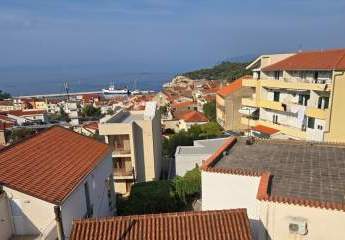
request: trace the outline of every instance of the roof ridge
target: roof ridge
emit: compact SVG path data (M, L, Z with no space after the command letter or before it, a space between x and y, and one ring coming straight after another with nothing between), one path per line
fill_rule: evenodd
M335 65L335 69L344 58L345 60L345 48L344 51L343 55Z
M246 213L248 209L244 208L238 208L234 209L227 209L215 210L197 211L193 211L171 212L164 213L144 214L131 215L121 216L114 216L102 217L98 217L83 219L82 218L76 219L73 220L73 223L84 222L108 221L117 220L125 220L144 219L162 217L173 217L194 216L202 216L215 214L224 213Z

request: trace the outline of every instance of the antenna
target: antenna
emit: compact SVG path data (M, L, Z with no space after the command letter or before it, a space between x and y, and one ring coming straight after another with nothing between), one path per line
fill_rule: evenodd
M301 42L298 46L298 51L300 54L303 50L302 51L303 45Z
M69 85L67 81L65 83L64 81L64 86L67 96L67 100L69 100Z

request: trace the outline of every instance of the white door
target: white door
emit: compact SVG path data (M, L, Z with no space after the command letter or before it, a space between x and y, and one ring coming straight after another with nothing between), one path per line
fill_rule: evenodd
M22 206L21 201L20 199L12 199L11 201L10 199L11 210L13 223L14 225L14 230L15 234L20 235L22 235L27 234L25 230L25 225L24 218L22 210Z

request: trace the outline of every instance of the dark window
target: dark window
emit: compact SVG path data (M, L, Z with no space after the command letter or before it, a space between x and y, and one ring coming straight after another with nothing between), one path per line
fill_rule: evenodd
M315 73L314 71L314 78L315 82L317 82L319 74L320 73L316 71Z
M260 76L261 72L258 72L258 79L260 79Z
M318 108L321 109L322 107L322 97L319 97L318 100Z
M329 105L329 97L324 97L324 109L328 109Z
M85 198L86 202L86 206L87 210L86 215L87 218L91 217L93 214L93 206L91 205L90 196L89 187L88 182L85 182L84 185Z
M279 71L275 71L274 74L274 79L279 80L280 76L280 72Z
M329 97L319 97L318 102L318 108L321 109L328 109L329 105Z
M274 92L273 100L276 102L279 102L280 98L280 92Z
M278 115L274 114L273 117L273 122L274 124L278 124Z
M308 101L310 98L310 96L308 95L301 95L303 94L299 95L299 97L298 104L301 105L307 106L308 102Z
M315 125L315 118L309 117L308 120L308 125L307 123L308 128L314 129Z

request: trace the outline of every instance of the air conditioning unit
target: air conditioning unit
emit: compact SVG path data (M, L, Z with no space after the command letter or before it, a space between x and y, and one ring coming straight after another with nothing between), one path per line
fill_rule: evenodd
M289 231L291 234L302 235L306 235L308 233L307 226L307 221L304 219L302 218L292 217L290 218L289 219Z

